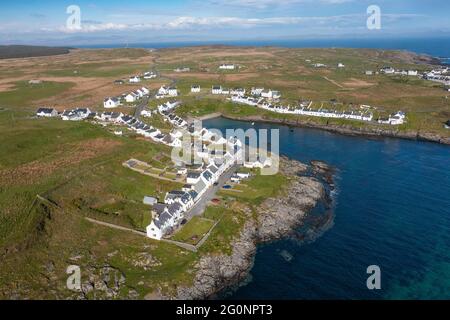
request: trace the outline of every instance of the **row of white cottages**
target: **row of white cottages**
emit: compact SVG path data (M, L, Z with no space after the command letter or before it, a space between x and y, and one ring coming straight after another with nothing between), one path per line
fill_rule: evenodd
M214 95L231 95L240 97L244 97L247 91L245 88L238 88L228 89L218 85L212 87L211 92ZM260 97L271 100L277 100L281 98L281 93L278 91L270 89L266 90L263 88L251 88L251 95L254 97Z
M227 152L220 160L210 163L206 169L202 171L193 171L187 173L186 185L180 190L174 190L167 193L163 203L159 203L153 206L153 219L151 223L146 229L148 237L156 240L160 240L169 233L179 226L184 218L186 213L196 204L200 201L205 194L220 178L224 173L236 163L236 158Z
M160 87L156 95L155 96L156 99L160 99L168 97L176 97L180 94L179 93L176 87L168 87L163 85L163 86Z
M393 75L415 76L418 76L418 71L416 70L398 70L392 67L388 66L387 66L380 69L380 73L384 74Z
M404 112L400 111L396 112L398 113L392 114L387 118L382 118L378 119L378 123L382 124L399 125L404 124L406 121L406 115Z
M138 89L127 94L123 94L122 96L118 97L109 97L104 100L104 108L114 108L119 107L122 103L124 101L128 103L132 103L144 97L149 95L150 93L149 89L145 87L141 87L143 88Z
M158 74L152 71L147 71L149 72L145 72L142 76L145 80L149 80L152 79L157 78ZM131 76L128 80L129 83L132 84L140 83L142 81L141 76L137 75L133 76ZM123 81L122 80L118 80L115 82L119 83L123 83Z
M357 120L368 121L373 121L373 114L369 112L347 111L341 112L324 109L315 110L311 109L312 101L303 101L300 105L296 107L277 105L272 104L268 102L263 99L257 101L254 97L242 96L232 96L231 101L238 103L245 104L258 107L260 108L278 113L311 116L329 118L337 118Z
M89 118L94 118L96 115L96 113L91 111L89 108L77 108L70 110L65 110L60 114L56 109L52 108L40 107L36 112L36 117L44 117L48 118L61 116L62 120L69 121L78 121L83 120Z

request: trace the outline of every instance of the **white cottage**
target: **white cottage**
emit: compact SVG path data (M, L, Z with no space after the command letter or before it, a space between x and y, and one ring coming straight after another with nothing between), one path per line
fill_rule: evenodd
M119 106L120 106L121 103L119 98L115 97L109 97L104 100L104 108L115 108Z
M36 113L37 116L40 117L54 117L58 116L58 112L56 109L52 108L39 108Z

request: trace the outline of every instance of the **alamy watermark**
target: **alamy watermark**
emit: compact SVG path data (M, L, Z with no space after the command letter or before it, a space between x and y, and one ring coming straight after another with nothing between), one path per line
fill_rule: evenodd
M377 5L370 5L367 9L367 13L368 17L366 22L367 28L367 29L372 30L380 30L381 28L381 8Z
M81 270L79 266L75 265L71 265L67 267L66 272L69 276L67 279L66 284L67 288L72 291L81 291Z
M82 29L81 24L81 8L77 5L71 5L66 8L66 13L70 15L69 16L66 21L66 27L68 30L75 31L80 30Z
M368 266L366 272L370 275L367 280L366 283L368 289L371 290L380 290L381 288L381 270L379 266L377 265L370 265L372 266Z

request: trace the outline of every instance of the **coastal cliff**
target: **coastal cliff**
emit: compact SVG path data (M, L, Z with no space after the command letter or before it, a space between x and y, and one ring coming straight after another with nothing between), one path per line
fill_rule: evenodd
M257 209L256 218L250 218L245 224L240 233L233 242L231 254L209 255L201 258L195 267L196 274L192 286L179 288L175 299L205 299L212 298L226 288L233 287L245 280L252 268L258 244L279 239L288 236L298 226L302 224L304 218L311 209L315 207L320 200L325 198L326 192L325 182L314 175L332 171L327 165L321 162L313 162L309 165L285 158L280 158L280 172L290 178L290 183L283 188L277 197L266 199Z

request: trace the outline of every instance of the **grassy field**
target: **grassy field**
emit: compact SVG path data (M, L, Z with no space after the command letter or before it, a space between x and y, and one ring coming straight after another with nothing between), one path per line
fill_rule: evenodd
M40 84L29 84L25 81L20 81L15 83L11 91L0 92L0 106L5 107L28 107L35 101L56 96L61 93L69 89L75 85L70 82L44 82Z
M191 219L187 224L183 226L181 230L176 233L172 238L173 240L195 245L207 234L214 224L214 220L211 220L196 216Z
M83 105L100 110L103 99L107 96L116 95L136 89L140 85L147 85L154 91L161 85L174 81L187 105L182 114L201 116L217 110L233 115L242 116L257 114L270 119L284 117L276 114L242 107L232 107L217 97L207 94L213 85L221 85L229 88L258 86L282 91L283 103L294 104L300 99L309 99L319 103L335 100L345 109L351 104L367 104L372 106L376 117L401 110L407 112L409 122L399 130L422 131L448 136L450 131L443 129L443 123L450 118L450 100L441 85L413 77L378 75L368 76L363 73L367 70L376 71L387 65L400 69L429 70L433 67L417 60L417 56L404 52L358 49L289 49L283 48L194 47L184 48L163 49L152 52L142 49L86 50L76 50L67 55L29 59L0 60L0 105L24 109L35 101L54 106L61 110L67 107ZM162 77L134 86L119 86L112 84L115 79L142 73L149 70L156 70ZM221 72L217 67L224 62L237 64L241 67L233 71ZM337 120L328 120L334 125L371 126L365 123ZM46 80L42 86L30 87L27 80L36 78ZM204 92L200 95L190 94L191 84L199 84ZM181 66L191 67L191 72L177 73L172 70ZM304 117L301 119L321 124L324 120ZM327 64L327 68L313 68L314 62ZM346 68L338 68L337 63L344 63ZM159 102L152 102L153 108Z

